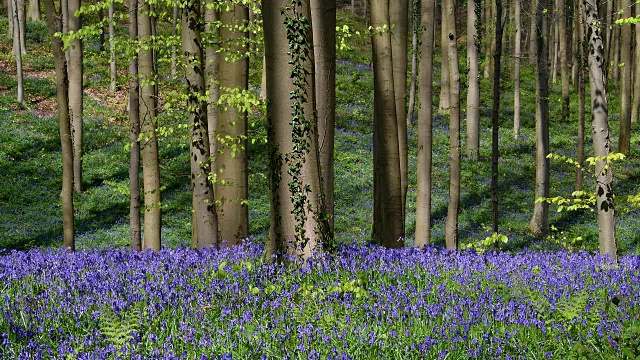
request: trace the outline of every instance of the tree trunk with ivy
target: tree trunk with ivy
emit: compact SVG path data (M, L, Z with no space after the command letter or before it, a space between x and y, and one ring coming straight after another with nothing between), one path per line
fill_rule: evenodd
M617 251L615 221L614 197L612 187L612 170L609 164L604 159L611 154L611 146L608 122L608 108L603 68L603 45L601 35L602 29L598 14L595 0L586 0L583 4L583 14L586 27L588 46L588 56L591 102L592 130L593 143L595 156L600 159L596 162L595 174L596 178L596 191L597 197L596 201L599 230L599 243L600 253L609 255L613 261L617 261Z
M219 95L221 99L229 99L219 106L215 131L216 151L214 164L215 174L214 188L218 218L218 233L221 246L231 246L239 244L248 236L248 175L246 146L247 146L247 109L240 108L245 104L237 96L248 96L243 94L248 88L249 63L246 56L248 33L238 30L247 24L249 15L247 6L241 5L233 5L219 10L221 45L219 56L219 69L217 76L219 83Z
M412 21L412 48L411 71L410 79L409 100L406 122L408 128L413 122L416 94L418 71L418 40L420 24L420 0L412 0L411 13Z
M548 77L549 73L548 64L548 35L547 18L548 14L545 10L548 4L546 0L538 1L536 17L537 24L537 43L536 50L537 56L536 79L536 181L534 211L529 225L529 229L534 236L541 237L548 235L549 231L549 204L545 201L536 201L540 198L549 198L549 160L547 156L549 153L549 118L548 95L549 90Z
M493 96L492 119L492 164L491 168L492 176L491 186L492 200L492 232L497 234L499 231L499 212L498 189L498 179L499 175L498 171L499 149L499 125L500 101L501 67L503 28L505 22L502 18L502 0L495 0L495 33L496 43L494 57L493 82L492 86Z
M270 236L266 256L271 261L275 255L280 261L286 255L302 260L310 258L314 252L322 250L327 230L323 212L323 202L319 161L317 123L315 115L315 104L313 58L313 42L309 1L265 0L262 7L264 24L267 94L268 141L270 158L271 218Z
M443 10L443 23L449 23L446 27L447 31L446 39L448 39L447 48L449 62L450 84L450 110L449 108L450 156L449 201L447 218L445 228L445 236L446 248L450 250L455 250L458 246L458 218L460 198L461 152L460 137L460 76L458 64L457 37L455 26L455 0L445 0Z
M336 5L334 0L311 0L311 11L313 26L313 30L315 65L315 88L318 126L318 139L320 158L320 166L322 177L322 186L324 194L325 208L329 228L328 235L331 240L334 235L334 148L335 126L336 88Z
M69 103L72 120L73 143L74 153L74 189L77 193L82 191L82 167L83 145L83 67L82 40L76 37L70 41L68 50L69 52L69 65L68 69L69 75ZM76 11L80 9L81 4L81 0L69 0L68 5L68 12L69 31L77 34L82 25L80 17L75 16Z
M72 137L70 123L68 99L68 87L67 66L61 38L56 36L62 29L62 25L60 20L60 16L57 12L53 0L43 0L45 5L47 23L52 43L56 76L56 82L58 111L60 134L62 153L62 183L61 200L63 220L63 247L72 251L75 250L74 225L73 184L73 152Z
M187 94L187 108L189 112L190 142L190 153L191 175L193 223L192 242L200 249L217 245L218 226L212 185L209 180L210 166L209 140L207 134L206 102L203 53L201 37L202 29L200 5L199 0L188 0L182 10L181 34L186 76Z
M145 46L138 53L138 70L141 82L140 95L141 150L143 169L144 207L144 220L143 249L161 250L161 197L160 176L158 154L158 140L156 128L156 104L155 87L151 81L156 81L154 61L152 50L153 46L151 38L151 20L149 15L150 7L148 0L142 0L138 9L138 38Z
M522 34L521 17L521 0L514 0L515 24L514 59L514 111L513 134L516 141L519 137L520 129L520 66Z
M436 0L422 0L421 9L421 24L422 28L420 70L420 105L418 121L417 178L415 246L423 247L431 243L431 200L432 178L432 139L433 101L432 97L433 77L433 59L435 40L434 36L435 26Z

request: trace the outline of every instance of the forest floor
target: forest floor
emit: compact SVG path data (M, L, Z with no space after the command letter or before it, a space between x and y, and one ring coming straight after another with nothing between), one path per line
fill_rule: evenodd
M61 180L61 161L49 37L44 22L28 22L27 54L24 58L26 109L15 104L15 64L10 54L11 42L6 36L0 36L0 123L0 248L17 249L60 246L62 225L59 192ZM128 173L126 89L123 85L114 95L109 93L108 57L97 50L97 45L88 40L85 50L84 192L75 196L77 244L79 249L128 247ZM551 206L552 235L547 238L535 239L526 231L534 204L535 172L535 78L532 66L523 65L521 97L521 134L517 141L512 135L513 87L509 72L512 58L504 58L500 121L500 150L499 171L500 233L510 238L504 249L598 249L598 232L595 214L589 211L559 212ZM336 194L336 238L341 243L367 243L370 237L372 214L372 141L373 93L368 38L354 35L346 41L350 48L339 50L337 71ZM180 111L164 111L159 115L161 175L163 190L163 245L171 247L190 243L190 191L188 178L187 133L178 126L185 118ZM462 244L474 243L490 235L491 214L490 193L490 112L492 101L489 81L483 78L481 82L481 158L479 162L463 161L459 233ZM268 234L269 214L266 145L266 123L263 109L258 109L250 115L250 152L250 234L262 242ZM437 114L434 121L433 243L443 244L448 192L448 118ZM551 152L574 158L577 145L577 96L572 94L570 120L560 121L560 76L550 96ZM614 165L614 190L617 196L636 194L640 172L640 128L634 124L631 157ZM639 253L640 248L640 215L637 208L620 205L617 210L618 241L621 254ZM415 226L415 196L417 128L416 124L409 127L409 185L406 226L408 243L412 243ZM575 169L564 162L551 160L551 196L568 196L574 191ZM619 98L614 87L609 94L610 125L614 149L617 143ZM365 24L341 11L338 24L347 24L351 31L364 30ZM256 90L260 85L261 55L251 65L250 86ZM440 59L437 54L433 104L438 104ZM586 154L591 157L590 116L587 110ZM586 171L584 189L595 189L593 177ZM0 20L0 34L6 34L6 17ZM466 64L461 60L462 82L466 83ZM465 142L465 127L463 118L462 147ZM121 72L119 82L124 83L127 75ZM168 80L167 88L175 87L175 81ZM166 63L160 63L160 72L166 71ZM464 108L466 95L463 91L461 104ZM119 58L122 69L125 60Z

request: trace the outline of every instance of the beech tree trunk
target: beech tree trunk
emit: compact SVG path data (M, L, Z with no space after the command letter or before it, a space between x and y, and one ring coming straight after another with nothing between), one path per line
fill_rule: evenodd
M109 6L108 14L109 18L109 35L110 57L110 92L115 93L117 85L117 72L116 59L115 40L114 15L114 3L112 2Z
M619 43L620 51L620 110L619 137L618 152L629 155L631 147L631 114L632 68L631 47L632 41L630 24L621 25L615 25L620 28L620 39ZM623 13L620 16L624 18L630 17L632 14L629 0L620 0L620 8Z
M491 71L493 68L493 57L495 50L496 43L495 34L495 24L491 23L494 21L496 9L495 8L494 0L486 0L485 4L485 15L489 21L485 23L485 39L484 37L485 45L485 54L484 69L483 74L486 79L492 78Z
M433 57L435 41L434 35L435 27L436 0L422 0L421 9L421 23L422 33L421 37L420 82L420 103L418 123L417 176L416 215L415 246L423 247L431 243L431 208L432 172L432 116L433 102L432 95L433 73Z
M336 15L336 2L332 0L311 0L311 10L313 29L315 65L315 86L318 127L318 138L320 158L320 166L322 177L322 186L324 194L325 207L329 228L328 233L329 239L333 239L334 233L334 145L335 129L336 83L336 45L335 41Z
M29 0L29 7L28 14L29 18L33 21L39 21L40 17L39 0Z
M138 251L142 250L140 207L141 205L139 172L140 168L140 146L139 137L140 133L139 100L138 64L137 57L133 56L129 62L129 112L130 134L130 164L129 168L130 190L130 239L132 249ZM137 40L138 32L138 24L137 20L138 12L138 0L130 0L129 11L129 37L131 41Z
M395 27L391 33L392 55L394 86L396 109L400 162L401 196L403 219L405 216L408 170L408 158L407 135L406 118L405 120L406 108L407 68L408 60L408 24L409 0L394 0L393 5L389 7L390 15L390 21Z
M149 14L150 6L147 0L142 0L138 9L138 30L139 40L150 47L142 48L138 53L138 70L141 80L140 118L142 138L141 147L141 154L143 166L144 202L145 211L144 220L143 249L161 250L161 201L160 176L158 154L158 139L156 129L156 101L154 85L149 82L155 79L155 74L152 50L153 46L151 39L151 22Z
M210 42L206 44L205 54L206 56L206 62L205 67L207 87L209 96L208 100L207 115L208 134L210 147L210 153L214 157L213 162L217 156L217 143L216 136L218 112L217 105L219 97L219 87L217 82L219 70L219 60L218 53L219 45L214 42ZM214 6L215 0L207 0L205 7L205 32L212 35L214 38L219 36L219 31L217 23L219 20L218 13Z
M74 191L78 192L82 192L82 167L83 145L83 68L82 39L74 38L69 45L69 103L72 120L73 141L74 149ZM81 0L69 0L68 7L69 31L76 33L80 30L82 26L80 17L75 17L75 12L80 9L81 4Z
M56 75L56 82L58 111L60 134L62 153L62 183L61 200L63 220L63 248L75 251L74 228L73 179L73 152L72 137L70 125L68 98L68 78L66 64L66 59L63 50L63 46L61 38L55 35L63 29L60 20L60 16L56 11L55 5L52 0L43 0L45 5L47 22L53 50Z
M232 105L222 104L218 109L216 128L216 147L217 155L214 165L216 175L215 188L215 198L217 203L218 225L218 233L221 246L231 246L239 244L248 236L248 171L247 164L246 139L248 127L247 120L247 112L243 111ZM220 33L222 41L222 48L219 54L219 70L218 75L220 96L233 89L247 90L249 65L247 57L236 59L238 53L242 54L249 49L238 43L248 38L246 32L234 30L248 21L248 7L241 5L235 5L225 9L221 9L219 13L221 24Z
M575 28L577 40L575 51L577 60L575 66L577 69L576 85L578 89L579 100L578 109L578 140L576 156L576 160L579 165L576 169L576 178L575 191L582 191L583 187L584 146L585 130L585 109L586 105L585 86L584 80L585 76L585 52L584 19L582 15L583 11L582 0L577 0L575 10L576 13L574 18L577 23Z
M570 89L569 67L567 62L568 40L568 34L566 24L566 9L565 0L558 0L558 19L557 23L559 38L559 61L562 85L562 120L569 120Z
M499 233L499 226L498 178L499 174L498 171L499 147L498 141L499 139L499 121L500 99L501 62L502 48L502 42L503 28L504 24L502 18L502 0L495 0L495 34L496 42L494 58L493 83L493 98L492 121L492 233Z
M445 236L446 248L450 250L455 250L458 246L458 218L460 195L461 158L460 139L460 78L458 62L457 42L457 38L455 26L455 0L445 0L445 6L443 9L443 23L448 23L447 30L450 85L450 105L449 114L450 120L449 124L450 140L450 168L448 213L445 228Z
M16 61L17 94L16 100L19 105L24 106L24 95L23 78L22 55L22 45L20 39L20 35L21 31L15 31L13 38L13 45L15 50L14 53ZM13 10L12 18L13 28L16 29L21 29L20 19L18 10ZM19 5L17 0L8 0L12 2L12 9L17 9Z
M401 165L398 137L397 110L395 98L391 34L387 31L372 34L373 61L374 71L374 131L373 137L374 171L373 227L372 236L374 242L388 248L398 248L404 246L404 226L402 188L402 184L400 179ZM371 25L374 29L390 28L389 0L370 0L371 9L370 13Z
M514 0L515 22L514 60L514 120L513 131L515 140L519 139L520 127L520 69L521 47L521 36L522 32L521 21L521 4L520 0Z
M467 7L467 58L469 70L468 75L467 110L466 114L467 132L467 139L466 143L467 149L467 158L472 161L479 161L480 117L479 73L478 50L476 44L478 33L475 24L477 20L475 0L468 0Z
M310 258L315 251L321 250L326 232L324 221L319 161L317 123L315 115L315 106L312 29L311 24L300 19L304 17L308 22L311 18L308 0L289 8L291 4L288 0L263 0L263 8L267 86L267 99L268 137L270 156L271 218L270 238L267 247L267 257L287 255L303 260ZM310 26L300 33L301 37L289 37L283 21L288 17L301 25L305 23ZM290 52L290 46L298 47L297 52ZM302 129L303 122L309 126ZM392 134L397 140L397 131ZM288 37L295 43L289 44ZM295 70L291 62L295 63Z
M529 22L530 26L529 33L529 45L528 54L529 64L533 66L537 61L536 47L537 47L537 11L537 1L532 1L528 3L530 4L529 13Z
M635 44L634 48L635 53L634 58L634 83L633 100L631 110L631 122L634 123L638 122L639 118L640 96L640 24L635 24ZM635 11L636 16L640 16L640 3L636 3L635 7Z
M548 36L547 15L544 10L547 9L547 0L538 1L537 14L537 49L536 49L538 60L536 70L536 179L535 198L536 200L542 197L549 198L549 160L547 156L549 152L549 119L548 96L549 89L548 80ZM545 201L534 203L534 209L532 218L529 224L529 228L532 234L537 237L543 237L548 235L549 231L549 204Z
M212 185L209 181L210 165L209 140L206 134L207 126L205 94L204 66L201 36L202 28L200 5L200 0L189 0L184 5L182 12L181 30L183 53L185 60L187 95L187 109L189 109L191 181L192 192L193 224L194 229L192 243L201 248L216 246L217 240L218 226Z
M418 37L420 25L420 0L412 0L412 17L413 21L412 36L412 53L410 82L409 99L409 103L407 113L406 123L408 128L413 122L413 118L415 105L416 89L418 66Z
M595 0L585 0L583 4L589 51L588 56L591 100L592 132L595 157L605 157L609 155L611 150L610 137L608 122L608 108L603 70L603 45L601 35L601 26L596 7ZM598 216L600 253L609 255L613 261L617 261L617 251L615 221L614 197L612 187L612 168L604 161L597 161L595 170L596 178L596 190L597 198L596 203Z
M450 85L449 64L447 46L448 41L447 37L448 31L447 26L450 26L445 21L441 21L440 46L441 68L440 86L439 107L439 113L444 114L448 113L450 106ZM441 14L445 14L444 5L444 1L441 5Z

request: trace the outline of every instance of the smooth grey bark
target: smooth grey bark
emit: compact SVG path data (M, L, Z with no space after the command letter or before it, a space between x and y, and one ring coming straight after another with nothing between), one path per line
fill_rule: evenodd
M633 99L631 109L631 122L634 123L638 122L639 118L640 96L640 24L636 24L635 27L634 66L634 84ZM635 12L636 16L640 16L640 3L636 3L635 8Z
M536 79L536 178L535 199L544 198L549 198L549 160L547 156L549 153L549 117L548 94L549 90L548 77L549 73L548 64L548 36L547 15L544 11L547 7L547 0L538 1L537 14L537 44L536 48L537 56ZM536 201L534 204L534 211L529 225L529 229L534 236L541 237L548 235L549 231L549 204L545 201Z
M585 84L584 80L585 76L585 52L584 19L582 15L583 11L582 0L577 0L575 5L575 17L576 25L574 29L576 33L577 42L574 51L576 55L576 62L575 66L577 70L576 77L576 85L578 89L578 139L576 155L576 160L579 166L576 169L576 176L575 191L582 191L583 187L584 146L585 130L585 111L586 103Z
M478 33L475 25L477 20L475 0L468 0L467 7L467 61L469 70L468 73L468 85L467 98L466 121L467 127L466 154L468 159L472 161L479 161L480 125L480 110L479 67L478 50L476 44Z
M209 138L206 133L207 129L206 104L205 97L204 60L201 36L202 29L200 0L190 0L185 2L182 10L181 33L183 53L185 65L187 105L190 129L190 156L193 220L192 244L196 244L196 248L206 248L217 244L218 225L212 185L209 180L209 175L211 171Z
M496 44L495 33L495 24L493 24L495 17L495 4L493 0L487 0L484 2L485 14L486 18L490 20L485 23L484 48L485 54L484 69L483 74L486 79L491 79L492 77L491 71L493 70L493 56L495 49Z
M63 220L63 247L72 251L75 250L74 227L73 178L73 151L68 102L68 81L66 65L66 59L63 50L63 46L61 38L54 35L62 30L62 26L60 22L60 17L55 8L54 0L43 0L45 5L47 22L53 50L56 76L56 83L58 111L62 156L62 183L61 200Z
M19 105L24 106L24 96L23 77L22 54L22 45L20 39L20 31L14 32L13 41L13 45L15 50L14 53L16 61L17 94L16 100ZM19 7L17 0L9 0L12 4L13 15L12 17L13 29L21 29L20 19L18 10L13 10Z
M374 74L374 117L373 150L374 161L373 220L372 238L375 243L390 248L398 248L404 246L404 225L402 187L400 176L401 167L400 151L398 137L397 110L395 98L391 34L387 31L372 34L372 43ZM370 0L370 16L371 26L375 29L390 28L389 0Z
M215 130L216 138L216 158L213 165L215 170L217 180L214 184L215 199L217 204L218 224L218 236L220 246L231 246L241 244L242 240L249 236L248 202L248 174L247 143L246 139L248 130L247 113L234 106L221 105L217 108L218 112ZM247 7L242 5L234 5L219 10L219 17L221 24L219 31L221 39L221 50L219 54L219 70L218 75L220 96L231 89L248 90L249 61L246 56L236 59L238 55L247 52L246 41L249 37L246 32L235 30L248 22L249 13Z
M535 65L537 60L536 48L537 40L537 14L537 1L529 1L530 8L529 9L529 26L530 24L529 32L528 57L530 65Z
M219 42L219 29L218 20L219 22L218 12L214 5L216 0L206 0L204 17L205 21L205 32L213 36L214 41L206 44L205 52L206 60L205 69L208 95L207 118L208 132L210 148L210 153L215 159L217 152L216 143L217 145L216 136L217 120L218 116L217 103L219 99L218 72L219 74L219 58L218 54L219 46L216 42Z
M336 2L332 0L310 0L313 28L315 67L315 87L318 128L318 139L322 180L322 186L325 206L325 210L329 226L328 235L331 240L334 235L334 154L336 91L336 45L335 41L336 15Z
M391 38L394 87L396 108L398 140L400 161L400 170L402 214L404 220L406 209L406 197L408 185L408 154L406 116L406 101L408 50L408 30L409 0L393 0L393 6L390 1L389 12L390 23L393 27L391 34Z
M448 31L447 27L450 26L445 21L441 21L440 34L440 50L441 66L440 87L439 104L438 111L442 114L448 114L450 106L450 87L449 64L447 46L447 35ZM441 14L445 14L444 7L444 1L441 6Z
M455 25L455 0L445 0L445 6L443 9L443 23L448 22L447 31L447 48L449 63L450 87L449 129L450 135L450 167L449 190L449 200L447 218L445 226L445 243L447 249L454 250L458 248L458 219L460 196L461 159L460 138L460 78L458 61L457 40Z
M150 5L146 0L142 0L138 9L138 40L149 46L146 48L142 47L138 54L138 70L141 81L140 92L140 103L141 145L141 154L143 170L144 204L145 209L144 216L143 249L161 250L161 200L160 177L158 154L158 140L156 128L156 105L155 86L150 82L155 80L156 76L152 49L153 45L151 38L152 31L151 20L149 15Z
M562 86L562 120L569 120L570 89L569 66L567 62L568 50L568 35L566 24L566 7L565 0L558 0L558 20L557 22L559 42L559 61Z
M309 52L304 54L303 65L305 69L304 90L307 102L295 104L290 94L296 89L291 77L292 71L290 48L284 23L285 15L280 10L291 3L287 0L263 0L263 10L267 87L267 101L268 139L270 155L271 220L270 237L267 247L266 255L269 260L276 256L290 255L304 261L312 256L314 252L322 250L326 229L323 220L323 210L318 147L317 120L315 116L315 97L313 59L313 43L312 26L301 35L309 47ZM292 108L298 105L301 112L310 125L306 134L300 135L308 142L308 151L294 148L292 130ZM311 19L308 0L294 8L307 19ZM304 202L297 193L290 193L301 186L307 189ZM298 177L294 179L292 166L302 165ZM296 158L303 158L302 164L298 164ZM397 140L397 131L393 135Z
M495 0L495 35L496 43L494 56L493 83L492 85L493 89L492 127L492 195L492 233L499 233L499 212L498 189L498 180L499 175L498 170L499 148L499 123L500 97L501 93L500 89L501 75L502 40L504 23L502 19L502 0Z
M520 70L521 48L521 36L522 32L521 19L521 0L514 0L515 24L514 58L514 118L513 133L516 140L519 138L520 128L520 80Z
M603 69L603 45L601 35L601 29L595 0L585 0L583 3L584 11L583 15L585 20L588 44L588 56L591 102L592 134L595 157L600 158L608 156L611 151L610 135L608 123L608 108ZM614 197L612 187L612 168L604 161L599 159L596 163L595 173L596 177L596 190L597 198L596 203L598 216L599 234L599 253L609 255L613 261L617 261L617 251L615 221Z
M620 27L620 39L619 43L620 51L620 110L619 137L618 152L629 155L631 148L631 121L632 77L632 67L631 46L632 42L631 31L631 25L627 24L622 26L616 25L616 27ZM621 17L624 18L630 17L632 14L629 0L620 0L620 8L622 12Z
M74 155L74 192L82 192L82 180L83 172L82 168L83 146L83 56L82 51L83 43L80 38L75 38L70 41L68 50L69 54L69 64L68 69L69 75L69 104L72 121ZM81 8L81 0L68 0L68 21L69 31L77 34L82 26L82 19L74 14Z
M117 84L117 69L116 58L115 39L114 16L114 4L112 1L109 6L108 12L109 22L109 35L110 57L110 90L113 94L116 90Z
M422 0L420 21L422 30L421 40L420 79L420 104L418 120L417 179L416 214L415 247L423 247L431 243L431 203L432 181L432 118L433 104L432 91L433 83L433 57L435 41L434 33L435 27L436 0Z
M140 209L141 205L140 184L139 174L140 168L140 146L139 137L140 133L139 100L138 61L136 56L131 56L129 63L129 102L130 148L130 162L129 169L130 191L130 240L132 249L138 251L142 250L141 223ZM130 0L129 11L129 38L131 42L137 41L138 31L137 15L138 9L138 0Z
M406 122L408 128L413 122L416 94L416 88L418 72L418 39L420 24L420 0L412 0L412 17L413 21L412 36L412 51L410 83L409 100Z
M29 18L33 21L39 21L40 19L40 12L39 5L40 7L39 0L29 0L29 7L28 14Z
M26 20L25 11L26 9L25 0L18 0L14 1L15 5L17 2L17 14L19 21L19 27L18 25L19 30L18 34L19 38L19 43L20 47L17 50L23 55L27 54L26 39Z

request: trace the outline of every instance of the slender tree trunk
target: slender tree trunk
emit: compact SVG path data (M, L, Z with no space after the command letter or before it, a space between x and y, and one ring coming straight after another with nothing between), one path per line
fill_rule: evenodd
M216 133L218 120L218 113L217 104L219 97L219 88L217 83L219 71L219 58L217 52L219 48L218 44L210 42L206 44L205 56L206 54L206 62L205 67L208 95L207 120L209 141L210 145L210 153L214 158L214 163L217 156L217 144ZM214 0L207 0L205 7L205 32L215 37L219 36L219 32L218 23L219 19L217 11L214 7Z
M450 165L449 198L448 213L446 222L445 233L446 248L450 250L458 249L458 218L460 195L461 158L460 139L460 77L458 65L457 38L455 26L455 0L445 0L445 6L443 9L443 21L448 23L447 29L448 49L450 84L450 105L449 114L450 120L449 124L450 140Z
M74 192L82 192L82 168L83 146L83 58L82 49L83 45L81 39L77 38L70 41L69 49L69 103L72 120L73 141L74 149ZM75 16L76 11L80 9L81 4L81 0L69 0L68 7L69 31L77 32L82 28L81 18Z
M615 25L620 28L620 61L621 65L620 72L621 77L620 82L621 86L620 91L620 115L618 152L629 155L631 147L631 112L632 70L631 45L632 41L631 32L631 25L627 24L621 26ZM623 12L620 16L623 18L630 17L632 14L629 0L620 0L620 7Z
M520 129L520 69L521 47L521 36L522 32L521 21L521 0L514 0L515 8L515 26L516 30L515 34L514 55L514 128L513 126L514 137L517 141L519 137Z
M531 1L530 3L529 14L530 27L529 32L529 43L528 56L530 65L535 65L537 60L536 46L537 46L537 11L537 1Z
M263 62L261 78L261 82L260 91L259 95L262 100L266 99L266 90L267 86L266 81L266 59L263 55Z
M109 34L110 56L110 90L113 94L116 91L117 81L116 53L115 48L115 39L114 16L114 4L112 1L109 6Z
M412 50L411 73L411 78L409 94L409 102L406 122L408 128L413 122L413 117L415 105L416 91L416 87L418 72L418 38L420 23L420 0L412 0L412 16L413 20L412 37Z
M480 115L479 75L478 50L476 46L476 42L478 34L475 24L477 20L475 0L468 0L467 7L467 58L469 70L468 75L467 110L466 116L467 130L467 139L466 143L467 149L467 158L472 161L479 161Z
M559 61L562 84L562 120L569 120L570 90L569 67L567 61L568 35L566 24L565 0L558 0L558 6L559 10L558 15L559 18L557 24L559 36L559 53L560 61Z
M584 80L585 74L585 48L584 24L582 4L582 0L577 0L575 11L576 13L574 17L577 23L575 29L578 40L574 51L577 55L576 59L577 77L576 85L578 88L579 101L578 108L578 140L576 156L576 160L579 166L576 169L576 178L575 191L582 191L583 187L584 144L585 132L585 109L586 105L585 86Z
M104 45L105 43L105 30L103 25L101 25L100 28L98 47L99 52L103 52L105 49ZM98 19L101 24L104 20L104 10L105 9L101 8L98 11Z
M13 39L14 35L14 24L13 26L14 20L14 10L13 1L11 0L7 0L8 30L7 37ZM14 55L15 53L15 45L13 45L12 52Z
M397 109L395 101L394 80L392 57L392 40L388 31L372 35L374 78L374 132L373 136L374 168L374 200L373 227L372 237L374 242L389 248L403 247L404 242L404 224L402 194L402 184L400 178L401 169L398 138ZM389 0L370 0L371 12L371 24L374 29L386 27L390 29Z
M68 1L70 0L60 0L61 15L62 23L62 34L67 34L69 30L69 12ZM67 63L67 66L71 65L69 63L70 59L69 58L70 50L69 46L65 51L65 55Z
M221 246L231 246L239 244L248 236L248 173L247 164L246 139L248 127L246 111L242 111L236 107L224 105L218 108L216 128L216 143L217 156L214 166L217 178L215 185L215 196L217 204L219 242ZM222 51L219 55L219 69L218 76L221 95L233 88L247 91L249 65L247 56L234 61L234 55L238 53L242 54L248 50L246 46L240 45L233 45L247 40L247 32L233 30L237 27L241 28L248 20L248 7L241 5L233 5L226 10L222 8L219 13L221 24L220 33L223 44Z
M556 11L549 11L552 15L551 21L548 26L550 26L550 31L551 41L549 42L552 47L549 54L550 58L551 68L551 82L554 86L557 81L557 75L559 55L559 27L558 23L559 21L559 17ZM558 0L551 0L555 3L554 6L558 9Z
M405 216L408 170L408 158L407 131L405 115L406 111L407 66L408 62L408 30L409 0L393 0L393 6L389 5L390 21L395 27L391 33L392 56L394 85L398 134L398 138L400 161L401 196L403 220Z
M175 80L177 73L177 66L176 62L177 54L177 48L174 44L171 51L171 61L170 68L171 78ZM172 35L177 37L177 25L180 14L179 7L178 5L174 5L173 10L173 22ZM210 10L215 12L214 8ZM207 10L205 8L205 15Z
M28 14L29 18L33 21L39 21L40 17L39 0L29 0L29 7Z
M313 26L315 66L315 88L318 123L318 138L320 158L320 166L322 177L322 186L324 194L325 208L329 226L329 239L333 239L334 233L334 153L336 90L336 48L335 39L336 17L336 3L332 0L311 0L311 10Z
M572 74L572 82L574 86L574 92L579 93L579 77L580 65L579 61L580 44L581 38L579 37L580 27L580 21L581 17L578 9L580 5L581 0L572 0L572 6L573 12L571 15L570 20L570 24L572 24L572 50L571 54L572 58L572 64L571 68Z
M450 26L445 21L441 21L440 43L441 71L441 76L440 78L441 82L439 102L439 113L444 114L448 113L450 106L450 83L449 66L447 46L448 39L447 38L448 31L447 26ZM445 14L444 7L444 2L441 5L441 14Z
M139 140L140 130L139 105L139 98L138 65L137 57L134 56L130 58L129 67L129 111L130 133L130 165L129 169L130 189L130 237L132 249L138 251L142 250L140 207L141 206L140 185L139 173L140 169L140 144ZM137 20L138 12L138 0L130 0L129 11L129 37L132 42L137 40L138 34L138 24Z
M20 46L18 50L23 55L27 54L26 39L26 19L25 12L26 8L25 4L25 0L17 0L17 9L18 9L17 13L19 20L19 42Z
M155 114L156 108L154 87L149 81L155 80L155 76L152 49L154 45L151 40L151 22L149 14L150 6L147 0L142 0L139 7L138 18L138 39L149 47L142 47L138 54L138 69L141 80L140 118L142 138L141 147L141 153L143 168L144 203L145 211L144 220L143 249L161 250L161 201L160 178L158 155L158 140L156 130L156 121Z
M435 27L436 0L422 0L421 9L421 24L422 28L420 70L420 103L418 123L418 148L416 214L416 222L415 243L416 247L423 247L431 243L431 213L432 165L432 116L433 102L432 95L433 73L433 57L435 41L434 37Z
M635 24L635 41L634 70L634 82L633 101L631 109L631 122L634 123L638 122L639 118L640 96L640 24ZM636 3L635 8L636 12L636 16L640 16L640 3Z
M263 0L263 10L267 83L267 116L269 124L268 137L270 149L271 217L270 239L267 248L267 256L285 255L294 256L303 260L307 259L316 251L321 250L326 233L323 210L318 147L317 121L315 117L315 101L313 71L313 40L311 31L309 1L304 1L300 4L292 4L287 0ZM283 26L286 18L300 26L309 25L306 31L300 33L301 37L295 37ZM298 47L298 51L294 53L289 50L293 47ZM392 134L397 140L397 131Z
M15 31L13 38L13 45L16 50L14 53L16 61L17 92L17 103L24 107L24 95L23 78L22 55L22 45L20 39L19 31ZM20 19L18 11L14 10L12 18L13 28L16 29L21 29ZM12 9L16 9L17 9L19 5L16 0L8 0L12 2Z
M549 119L548 96L549 87L548 82L548 45L547 40L548 36L547 15L544 11L547 7L547 0L538 1L537 16L538 31L537 42L537 53L538 61L536 71L536 180L535 200L536 199L549 197L549 161L547 158L549 151ZM534 203L534 209L532 218L529 224L529 228L533 235L537 237L543 237L547 235L549 231L548 211L549 207L547 201L542 201Z
M499 233L498 190L498 169L499 149L498 145L499 135L499 121L500 99L501 62L502 48L502 39L504 23L502 19L502 0L495 0L496 4L495 25L495 32L496 44L494 58L493 85L493 98L492 121L492 233Z
M492 24L492 22L495 18L495 7L494 0L486 0L485 5L487 19L492 19L485 23L486 30L485 31L485 39L486 43L485 48L484 77L488 79L492 78L491 71L493 68L492 62L496 44L496 39L494 38L495 32L495 24Z
M59 13L57 14L53 0L43 0L45 5L47 22L52 44L56 76L56 82L59 124L62 153L62 183L61 200L63 219L63 247L72 251L75 250L74 229L73 183L73 154L72 137L70 125L68 101L68 82L65 56L63 51L61 38L55 35L62 30Z
M608 122L608 109L603 70L603 48L600 23L598 16L595 0L585 0L584 5L584 15L589 46L588 56L591 100L592 132L594 151L596 157L605 157L609 155L611 150L610 137ZM605 161L597 161L595 170L596 178L596 188L597 198L596 203L598 215L600 253L609 255L613 261L617 261L617 250L615 224L615 218L614 199L612 187L612 171Z
M204 66L201 36L202 28L200 5L200 0L189 0L184 5L182 12L181 32L183 52L185 59L185 63L187 90L187 107L189 111L190 137L190 156L193 218L195 222L193 224L195 238L191 240L199 248L203 248L216 245L218 226L212 186L208 179L211 168L210 164L209 141L207 134L207 126L205 92Z

